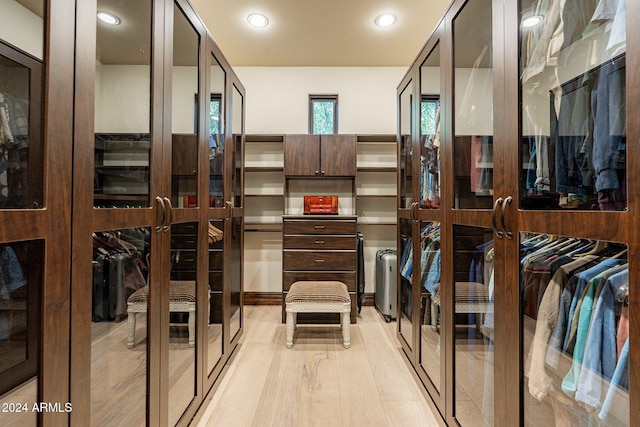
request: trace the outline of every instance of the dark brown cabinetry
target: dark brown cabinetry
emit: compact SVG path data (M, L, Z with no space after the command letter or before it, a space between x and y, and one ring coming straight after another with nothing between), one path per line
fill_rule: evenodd
M311 177L315 176L322 177L347 177L356 175L356 135L286 135L284 141L284 172L285 176Z
M639 134L638 73L626 73L626 64L634 71L640 59L639 27L628 24L640 15L638 2L620 2L617 10L605 15L597 2L566 3L542 12L544 1L455 0L398 86L399 129L398 271L398 339L409 360L448 425L545 426L583 425L640 426L640 392L638 291L640 270L638 220L640 203L637 174L640 151L625 142L637 140Z
M283 216L283 322L284 320L284 300L292 283L305 280L315 281L330 280L341 281L347 285L352 303L351 323L355 323L357 318L356 293L356 272L357 266L356 237L357 227L356 216L343 216L337 217L316 216L312 218L301 216ZM328 315L311 314L299 318L302 323L306 320L339 322L337 315Z

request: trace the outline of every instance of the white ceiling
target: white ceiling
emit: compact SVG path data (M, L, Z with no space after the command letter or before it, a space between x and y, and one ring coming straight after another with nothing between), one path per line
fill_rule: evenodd
M452 0L189 0L232 66L409 66L436 26ZM150 6L145 0L97 0L99 9L115 12L125 21L135 25L123 25L122 33L109 35L110 45L97 49L104 63L136 63L145 59L140 57L141 45L147 44L149 22L144 22ZM262 29L251 28L247 21L248 13L259 12L268 16L271 25ZM374 18L385 11L397 15L397 23L389 28L379 28L374 25ZM42 17L44 0L16 0Z
M189 0L232 66L409 66L445 12L451 0ZM262 29L251 28L247 22L247 14L257 11L268 16L271 25ZM397 16L397 22L393 27L382 29L374 25L374 18L382 12L391 12Z

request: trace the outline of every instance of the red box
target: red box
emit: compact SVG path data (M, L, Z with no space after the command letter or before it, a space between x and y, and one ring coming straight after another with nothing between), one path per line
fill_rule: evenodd
M304 214L327 214L338 215L338 196L304 196Z

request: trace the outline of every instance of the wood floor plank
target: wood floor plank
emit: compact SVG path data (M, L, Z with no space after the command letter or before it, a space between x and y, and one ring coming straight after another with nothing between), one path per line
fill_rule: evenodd
M374 379L376 383L380 400L414 400L423 399L421 393L400 359L399 347L388 340L380 339L384 334L381 324L373 317L377 314L366 310L358 324L365 346L368 363L375 374Z
M383 405L387 418L388 426L419 427L436 427L440 425L433 413L421 402L417 401L383 401Z

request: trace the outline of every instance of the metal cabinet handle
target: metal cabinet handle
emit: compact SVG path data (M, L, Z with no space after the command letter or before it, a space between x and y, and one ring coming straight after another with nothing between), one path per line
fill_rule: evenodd
M325 241L323 240L315 240L315 244L318 245L324 245L325 243Z
M163 227L163 231L166 232L170 230L172 219L172 205L171 200L167 197L163 197L164 201L166 205L166 211L167 213L165 223Z
M319 171L317 169L315 172L316 175L319 175Z
M325 175L325 171L323 169L321 172L321 175Z
M496 214L497 216L497 208L502 205L503 201L503 197L499 197L494 203L492 214L492 223L493 229L498 238L503 239L504 235L503 231L498 230L497 221Z
M227 209L228 213L227 214L227 218L225 218L230 220L233 216L233 202L231 201L225 201L225 205Z
M156 232L160 232L164 223L165 218L166 208L165 204L162 198L158 196L156 196L155 200L157 201L156 202L159 206L160 219L157 223L159 224L155 227L156 231Z
M325 262L325 260L321 259L315 259L314 262L320 264Z
M314 228L317 229L325 229L325 226L323 225L315 225Z
M418 217L417 213L416 213L419 208L419 204L418 202L414 202L411 204L410 213L410 219L413 221L418 221Z
M507 231L505 221L505 210L507 206L507 205L511 204L513 200L512 196L507 196L504 201L502 205L501 216L501 223L502 229L504 233L508 239L512 239L513 237L513 233L509 231Z

